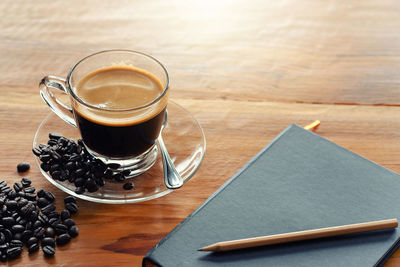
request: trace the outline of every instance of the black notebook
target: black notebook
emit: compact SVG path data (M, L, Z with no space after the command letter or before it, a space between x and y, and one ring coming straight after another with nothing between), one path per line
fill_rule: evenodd
M152 249L143 260L143 266L149 263L167 267L188 266L192 267L231 266L381 266L399 246L400 229L385 230L254 248L218 253L198 251L198 249L216 242L297 231L395 218L400 218L400 179L399 175L296 125L290 125L197 209Z

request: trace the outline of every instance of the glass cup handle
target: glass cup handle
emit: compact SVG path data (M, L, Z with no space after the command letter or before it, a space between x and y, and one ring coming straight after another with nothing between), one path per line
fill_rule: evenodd
M74 117L73 118L72 108L67 106L57 99L53 93L50 88L58 90L68 95L66 88L66 79L54 76L45 76L41 81L39 85L40 90L40 94L45 103L50 107L53 112L66 122L72 126L77 127Z

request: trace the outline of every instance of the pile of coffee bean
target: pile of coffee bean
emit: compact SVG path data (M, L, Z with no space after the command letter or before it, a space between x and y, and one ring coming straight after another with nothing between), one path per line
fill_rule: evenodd
M28 249L29 254L38 252L40 243L43 252L46 257L52 257L55 253L55 245L60 246L66 245L72 238L78 235L79 231L71 215L78 212L78 207L74 197L69 196L64 199L65 209L59 213L54 205L55 197L51 192L41 189L37 191L32 185L30 179L22 177L21 181L13 184L12 188L4 181L0 181L0 260L4 262L19 257L22 252L24 244Z
M65 137L57 133L50 133L47 144L41 144L32 150L35 155L38 156L41 162L41 169L49 173L54 180L62 181L67 181L75 185L75 193L82 194L86 192L95 192L101 187L105 185L105 180L120 182L125 182L126 177L130 174L130 170L120 171L116 171L121 165L113 163L107 164L91 155L86 149L81 139L77 141ZM133 182L126 182L123 186L124 190L129 190L133 188Z

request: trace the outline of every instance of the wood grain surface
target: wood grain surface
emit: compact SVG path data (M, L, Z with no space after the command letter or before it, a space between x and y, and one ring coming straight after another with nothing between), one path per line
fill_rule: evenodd
M31 151L33 136L39 124L50 110L40 99L37 86L42 76L50 74L65 76L74 63L82 57L97 51L112 48L124 48L143 51L155 56L167 66L172 79L171 98L191 112L204 128L207 141L207 151L203 164L193 179L178 190L164 197L139 204L117 205L98 204L79 200L80 211L76 219L81 234L65 247L58 248L55 258L45 259L41 251L29 257L26 248L19 259L9 262L8 266L140 266L143 255L160 240L238 170L277 134L291 123L305 125L317 119L321 120L319 134L361 155L395 171L400 173L400 34L400 3L394 0L374 1L302 1L298 0L272 1L253 0L223 1L200 0L176 1L133 1L45 0L41 1L3 0L0 4L0 177L11 184L22 177L16 171L16 164L22 161L30 162L32 167L28 175L36 187L52 191L58 199L57 206L62 207L61 199L67 195L43 178L34 163ZM396 252L385 266L400 266L400 252Z

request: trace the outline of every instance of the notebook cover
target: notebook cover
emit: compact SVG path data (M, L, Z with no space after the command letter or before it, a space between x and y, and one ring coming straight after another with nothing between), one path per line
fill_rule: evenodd
M400 213L400 176L356 154L296 125L290 125L189 216L152 249L143 260L143 267L149 262L162 266L190 266L194 267L231 266L381 266L399 246L399 229L385 230L276 245L219 253L197 251L202 247L216 242L237 239L357 223L384 219L397 218Z

